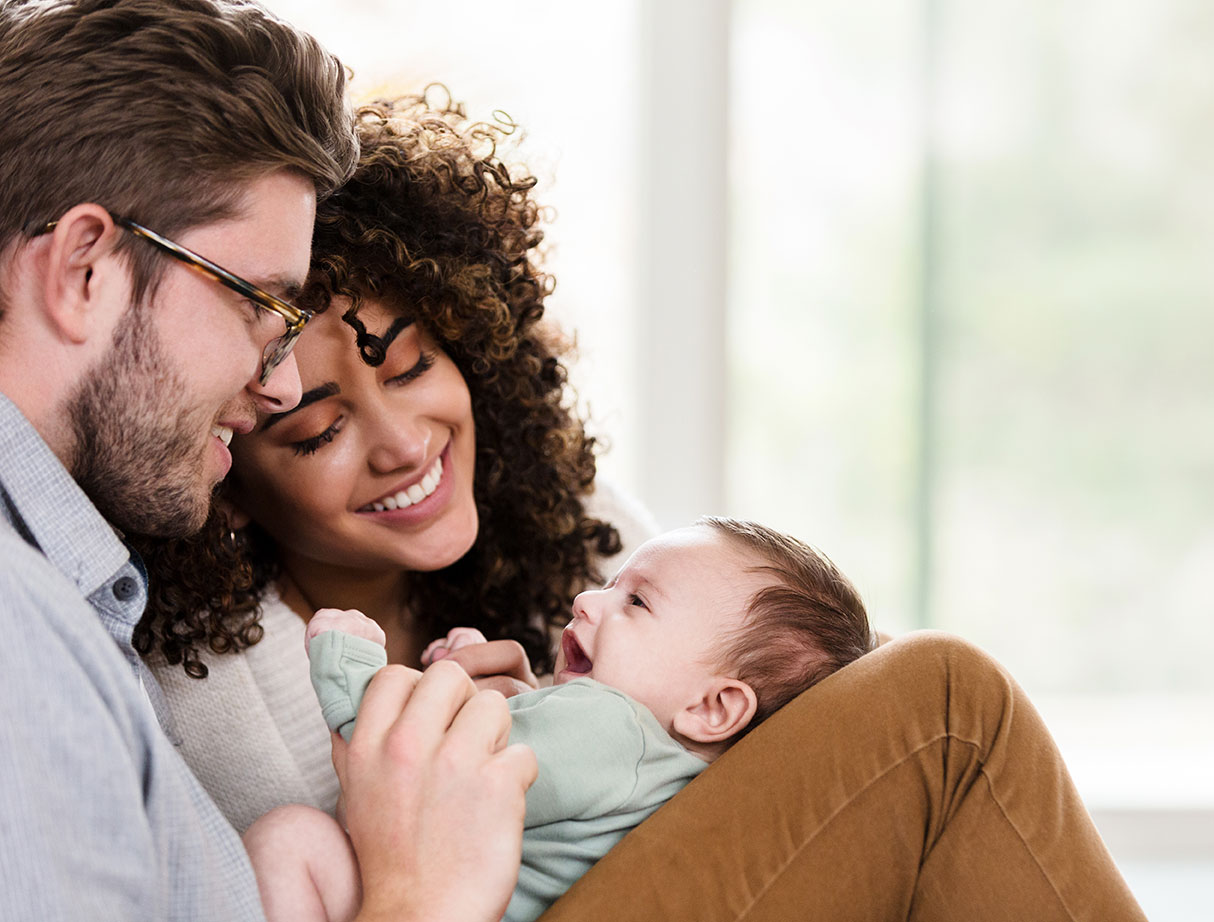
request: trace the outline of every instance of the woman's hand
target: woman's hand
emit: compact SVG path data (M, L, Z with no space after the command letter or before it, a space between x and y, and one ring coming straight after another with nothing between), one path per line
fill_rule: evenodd
M478 629L467 627L456 627L449 631L446 637L432 641L422 652L420 659L423 666L427 666L446 657L451 653L465 646L487 642L486 637Z
M514 640L486 641L483 634L474 628L458 627L449 632L447 637L432 642L423 652L421 662L427 666L442 659L449 659L463 667L479 690L493 689L508 697L538 688L538 683L523 647Z

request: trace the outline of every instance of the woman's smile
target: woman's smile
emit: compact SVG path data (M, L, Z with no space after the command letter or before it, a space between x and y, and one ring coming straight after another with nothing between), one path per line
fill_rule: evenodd
M394 488L374 501L359 508L356 513L370 516L377 520L398 521L414 521L425 518L439 511L452 492L452 477L443 475L449 468L451 442L449 441L443 450L420 478L414 477L404 486Z

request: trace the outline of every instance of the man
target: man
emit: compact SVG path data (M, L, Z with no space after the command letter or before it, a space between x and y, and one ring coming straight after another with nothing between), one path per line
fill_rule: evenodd
M257 411L281 412L299 401L300 383L290 350L308 317L289 302L306 275L315 201L342 181L355 157L341 66L312 40L251 6L216 0L85 0L74 4L0 0L0 570L0 919L262 919L255 883L239 841L177 755L159 723L158 688L130 645L148 593L142 565L123 543L123 532L181 536L202 525L213 488L230 466L227 440L252 426ZM530 752L504 746L510 722L500 697L476 694L463 671L451 665L425 674L392 669L372 686L355 739L335 756L348 799L350 832L362 865L365 919L483 919L505 906L517 869L524 791L536 772Z

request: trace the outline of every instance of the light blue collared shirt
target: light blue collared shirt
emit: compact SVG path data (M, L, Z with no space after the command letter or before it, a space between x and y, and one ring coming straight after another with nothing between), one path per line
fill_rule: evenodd
M173 922L264 920L252 871L239 839L179 756L158 722L160 689L132 647L131 638L148 598L143 568L18 409L0 393L0 667L0 920Z

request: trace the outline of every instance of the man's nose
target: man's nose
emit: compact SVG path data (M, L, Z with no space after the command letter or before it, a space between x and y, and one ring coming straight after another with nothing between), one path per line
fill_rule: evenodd
M295 356L292 352L275 368L264 386L260 381L260 365L248 386L258 410L271 414L282 413L293 408L298 404L302 394L301 381Z

